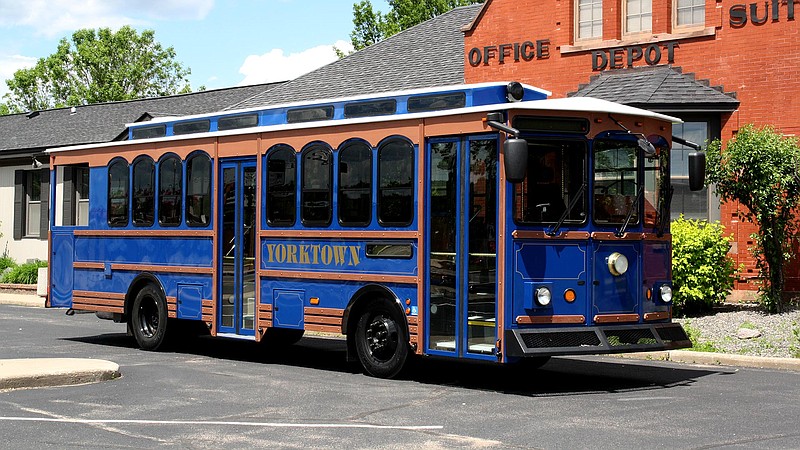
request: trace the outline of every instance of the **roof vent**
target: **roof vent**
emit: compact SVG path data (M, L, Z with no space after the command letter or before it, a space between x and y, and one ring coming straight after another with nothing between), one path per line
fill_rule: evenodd
M29 119L37 117L40 113L40 111L36 110L38 111L32 111L26 114L26 117Z
M70 109L70 115L72 115L76 114L77 110L75 106L72 106Z

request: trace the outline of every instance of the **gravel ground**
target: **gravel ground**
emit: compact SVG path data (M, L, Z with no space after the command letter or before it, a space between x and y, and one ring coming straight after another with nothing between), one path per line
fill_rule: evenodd
M675 320L682 324L695 342L695 350L704 350L725 353L758 356L800 358L800 308L780 314L770 315L761 312L758 308L744 305L737 305L711 315L679 319Z

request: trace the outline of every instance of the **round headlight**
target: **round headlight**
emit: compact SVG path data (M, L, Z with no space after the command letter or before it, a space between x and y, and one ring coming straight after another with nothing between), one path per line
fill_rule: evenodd
M608 258L608 266L609 270L613 275L618 276L622 275L627 272L629 266L628 259L622 254L617 252L613 252Z
M666 303L667 303L671 302L672 298L672 289L670 286L666 285L662 285L660 288L660 296L662 301Z
M541 306L546 306L550 304L552 298L550 289L546 287L538 287L535 292L535 298L537 303Z

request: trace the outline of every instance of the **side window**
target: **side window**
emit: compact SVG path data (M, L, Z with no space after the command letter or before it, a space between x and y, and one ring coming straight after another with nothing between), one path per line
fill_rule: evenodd
M108 225L114 227L123 227L128 225L129 219L128 215L129 183L129 170L127 162L120 158L109 165L108 174Z
M186 200L185 211L187 226L202 227L210 225L211 211L211 161L209 156L203 152L199 152L190 157L187 161L187 169Z
M144 156L136 160L133 165L133 224L136 226L152 226L154 222L154 164L152 158Z
M267 159L267 190L266 213L267 223L271 226L294 226L296 218L296 179L297 175L296 166L296 151L290 147L285 145L277 145L271 150Z
M174 155L164 158L159 164L159 223L164 226L176 226L180 225L182 218L182 165L180 159Z
M301 219L303 224L307 226L327 226L331 223L332 209L332 152L328 147L322 144L313 144L302 153L302 178L301 201Z
M43 240L48 239L49 213L50 174L49 169L41 169L37 170L18 170L14 172L13 236L16 241L25 238L37 238Z
M378 176L379 180L378 193L378 219L381 225L388 226L407 226L412 223L414 215L413 183L414 177L414 155L413 146L407 141L400 139L393 139L382 145L378 151Z
M339 151L338 177L339 182L338 205L338 216L340 224L346 226L368 226L371 220L372 202L372 151L369 145L361 141L349 143Z

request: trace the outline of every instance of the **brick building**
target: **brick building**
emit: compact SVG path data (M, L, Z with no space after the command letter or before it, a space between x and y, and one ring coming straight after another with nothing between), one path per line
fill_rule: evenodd
M466 83L506 79L524 82L552 91L554 97L579 95L603 98L680 117L686 123L674 129L674 134L699 144L714 138L730 139L744 123L771 124L786 135L799 135L800 89L800 31L796 17L800 12L798 0L773 0L745 3L735 0L487 0L473 21L464 27L464 62ZM744 263L745 270L734 289L752 290L757 273L753 258L747 249L752 243L749 237L757 228L740 222L738 203L720 203L711 192L691 193L685 187L685 152L677 145L673 157L675 196L673 203L674 214L720 221L736 238L731 252L737 264ZM800 271L797 262L787 273L787 290L800 291Z

